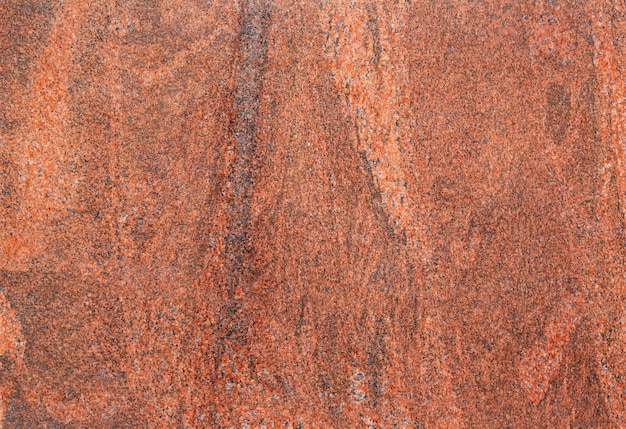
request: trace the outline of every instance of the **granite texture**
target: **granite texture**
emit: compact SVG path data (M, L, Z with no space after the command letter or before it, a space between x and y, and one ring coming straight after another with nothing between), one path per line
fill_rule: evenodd
M553 1L191 0L1 0L0 5L0 428L626 428L626 8L625 0Z

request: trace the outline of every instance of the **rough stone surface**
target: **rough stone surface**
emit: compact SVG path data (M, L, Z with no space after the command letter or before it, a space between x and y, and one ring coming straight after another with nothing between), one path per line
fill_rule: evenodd
M0 3L0 428L626 428L626 3L622 0L455 1L125 0L5 0Z

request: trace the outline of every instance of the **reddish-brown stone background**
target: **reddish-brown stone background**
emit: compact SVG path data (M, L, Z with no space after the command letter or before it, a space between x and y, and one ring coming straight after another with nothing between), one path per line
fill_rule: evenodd
M0 2L0 428L626 428L626 230L626 5L623 0L562 1L182 0L4 0Z

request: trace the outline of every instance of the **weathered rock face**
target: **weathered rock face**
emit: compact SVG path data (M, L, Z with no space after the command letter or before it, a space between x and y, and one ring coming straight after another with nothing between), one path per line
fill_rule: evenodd
M0 10L0 427L298 428L626 427L626 293L624 263L626 236L626 5L621 1L322 1L240 0L145 2L6 0Z

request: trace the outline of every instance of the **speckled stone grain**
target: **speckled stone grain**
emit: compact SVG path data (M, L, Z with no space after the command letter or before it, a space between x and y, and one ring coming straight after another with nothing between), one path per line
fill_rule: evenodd
M412 0L168 0L4 0L0 2L0 428L343 428L626 428L626 4L624 0L452 1Z

